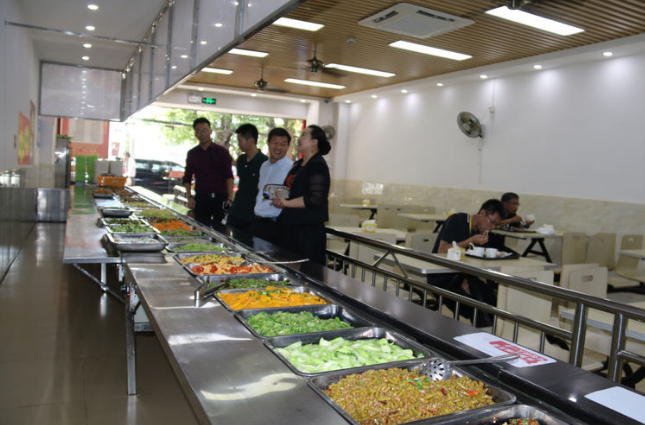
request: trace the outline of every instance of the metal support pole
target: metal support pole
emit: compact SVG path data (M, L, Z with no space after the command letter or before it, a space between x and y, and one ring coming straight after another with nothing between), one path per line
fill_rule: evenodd
M136 386L136 354L134 320L135 309L130 305L131 301L129 296L125 306L126 345L127 378L127 395L136 395L137 391ZM128 293L132 293L133 288L128 283Z
M627 320L624 314L620 313L616 313L614 319L613 332L613 336L611 344L608 368L607 378L615 382L620 382L620 374L622 363L622 359L618 356L618 352L625 349Z

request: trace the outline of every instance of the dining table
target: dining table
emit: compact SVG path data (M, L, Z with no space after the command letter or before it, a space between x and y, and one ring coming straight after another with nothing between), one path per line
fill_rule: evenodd
M338 205L344 208L348 208L358 210L368 210L370 211L370 215L369 220L374 219L375 216L377 212L378 206L379 205L375 205L355 204L342 203Z
M404 212L396 214L398 216L423 222L435 222L435 228L433 229L433 233L437 233L448 218L448 214L423 213L411 213Z
M375 238L381 233L391 234L395 236L397 244L405 242L407 234L407 232L402 230L390 228L377 228L375 232L371 232L365 231L360 227L342 226L327 226L339 231L347 233L355 234L366 237L371 238ZM337 236L328 234L328 238Z
M520 256L525 257L529 254L533 254L544 257L547 262L552 263L552 261L544 242L548 238L562 238L564 234L564 231L557 230L552 234L539 233L533 230L511 230L513 231L497 229L492 231L492 233L502 236L523 240L529 241L529 245ZM539 249L535 248L536 244Z
M547 270L555 268L554 264L536 259L516 256L505 259L490 259L467 256L460 262L494 271L500 271L506 267L533 269L540 268ZM426 261L398 255L397 259L401 266L407 271L419 275L425 275L452 273L455 271L449 267L432 263ZM382 260L382 262L389 265L396 265L396 261L388 257ZM445 258L447 254L435 254Z

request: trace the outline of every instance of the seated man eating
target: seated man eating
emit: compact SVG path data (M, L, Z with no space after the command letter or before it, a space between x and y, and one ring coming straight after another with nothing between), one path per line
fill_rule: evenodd
M488 199L480 208L478 214L456 213L451 215L445 222L433 248L433 253L446 253L454 242L460 247L468 249L469 244L480 246L491 246L489 242L489 232L499 225L503 211L502 203L496 199ZM496 306L496 290L494 282L485 282L473 276L457 273L429 275L427 279L428 283L487 303ZM489 314L479 313L477 322L474 326L481 327L490 326L493 322ZM473 317L473 308L466 306L460 306L460 314L469 319ZM447 307L454 309L454 302L446 302Z

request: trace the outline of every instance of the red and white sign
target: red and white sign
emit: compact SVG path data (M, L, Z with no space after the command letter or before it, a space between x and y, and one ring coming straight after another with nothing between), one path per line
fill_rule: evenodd
M518 359L509 361L508 363L519 368L536 366L555 362L555 360L547 356L488 333L483 332L459 336L454 339L462 343L492 356L502 355L508 353L519 353L521 357Z

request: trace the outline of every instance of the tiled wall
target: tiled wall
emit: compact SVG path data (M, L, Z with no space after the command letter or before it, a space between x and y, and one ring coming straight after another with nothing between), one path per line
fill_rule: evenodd
M53 180L53 167L40 166L10 170L0 172L0 280L4 276L10 265L20 250L24 241L36 223L36 197L38 187L52 188Z
M536 225L551 224L557 230L583 232L590 235L600 232L617 232L617 249L623 234L645 234L645 204L606 201L519 193L520 199L519 215L534 214L536 218ZM435 207L437 214L451 210L476 213L480 205L489 198L500 198L502 192L460 189L428 186L392 184L346 180L333 180L332 185L333 197L337 199L356 198L369 198L375 203L428 205ZM559 261L561 247L559 242L547 240L547 246L554 260Z

